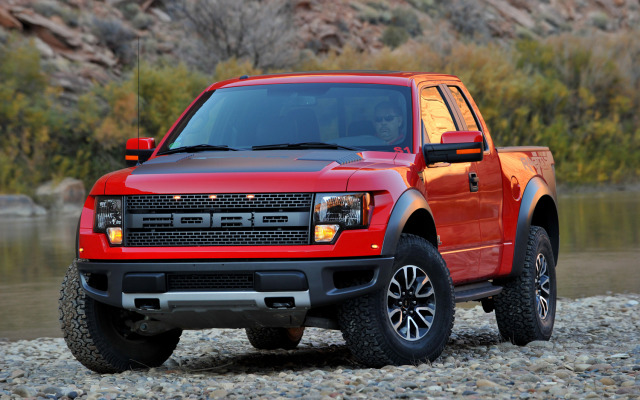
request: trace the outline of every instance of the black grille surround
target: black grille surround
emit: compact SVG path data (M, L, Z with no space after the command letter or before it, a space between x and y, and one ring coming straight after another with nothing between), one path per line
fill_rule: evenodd
M164 195L140 195L126 196L126 208L127 212L144 211L197 210L209 210L213 208L223 210L229 210L248 209L252 210L263 209L296 209L301 208L310 209L313 198L313 193L259 193L257 194L206 194Z
M254 290L254 274L251 272L222 272L218 273L184 274L167 274L167 287L168 291L210 291L227 290L231 291L242 290Z
M275 193L237 194L186 194L164 195L141 195L125 196L124 247L184 247L207 246L262 246L307 245L311 243L310 231L313 200L313 193Z

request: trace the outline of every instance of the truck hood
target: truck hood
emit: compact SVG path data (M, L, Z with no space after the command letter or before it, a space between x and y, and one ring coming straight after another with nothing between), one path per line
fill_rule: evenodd
M105 179L104 194L197 193L205 193L298 192L345 191L350 177L358 170L380 162L392 162L396 154L377 152L360 153L344 150L266 150L262 151L212 152L182 153L156 157L135 168L129 168L112 173Z

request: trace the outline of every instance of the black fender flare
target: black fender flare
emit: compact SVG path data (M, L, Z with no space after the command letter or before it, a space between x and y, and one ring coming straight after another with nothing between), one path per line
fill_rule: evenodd
M386 256L394 256L400 237L407 222L414 212L421 209L426 210L434 222L433 214L424 196L417 189L409 189L403 193L395 204L388 222L381 251L381 255Z
M529 233L535 210L541 199L546 196L550 197L553 201L555 208L555 223L557 227L557 211L558 207L556 197L544 180L536 176L529 181L524 191L521 202L517 221L516 234L514 244L514 253L511 272L508 277L515 277L520 275L523 269L527 247ZM551 237L552 245L556 264L558 256L558 241ZM554 235L554 232L548 232L549 235Z

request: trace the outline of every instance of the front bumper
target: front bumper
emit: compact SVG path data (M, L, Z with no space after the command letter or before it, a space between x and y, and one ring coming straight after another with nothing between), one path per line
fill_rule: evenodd
M170 320L181 327L196 329L210 327L240 327L249 325L241 319L248 318L258 325L300 326L309 309L335 304L378 290L388 282L394 257L370 257L362 258L283 260L194 262L174 261L155 262L121 261L116 262L76 260L83 287L88 296L102 303L139 312L159 319ZM186 286L178 289L168 286L168 277L177 274L192 274L201 276L243 273L252 277L252 287L237 289L193 289Z

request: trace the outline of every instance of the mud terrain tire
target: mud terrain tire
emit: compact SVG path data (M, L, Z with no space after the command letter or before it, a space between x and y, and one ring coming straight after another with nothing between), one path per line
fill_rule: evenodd
M76 359L86 367L98 373L116 373L131 369L148 368L160 366L170 357L180 338L181 330L177 329L153 336L143 336L133 333L126 325L128 321L134 321L144 318L141 314L119 309L96 301L86 295L81 285L75 260L69 267L62 283L59 301L59 318L66 343Z

